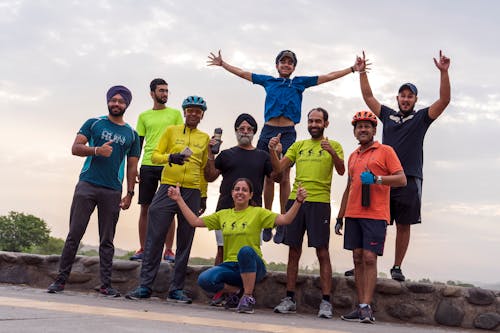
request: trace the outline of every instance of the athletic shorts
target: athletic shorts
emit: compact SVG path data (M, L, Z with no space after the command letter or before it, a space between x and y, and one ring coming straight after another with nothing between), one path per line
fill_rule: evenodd
M282 154L284 155L288 149L296 140L296 132L294 126L288 126L282 127L278 126L264 125L261 131L261 133L257 144L257 148L265 151L270 152L268 147L270 139L277 136L280 132L281 134L280 141L282 145Z
M383 255L386 233L387 227L387 223L385 220L381 220L358 218L345 218L344 243L344 249L352 250L361 248L373 252L379 256Z
M307 231L308 243L308 247L320 248L326 246L328 248L330 236L330 222L331 208L329 203L308 202L306 201L301 206L297 215L291 224L284 226L284 232L285 234L283 243L291 247L302 247L303 239L306 229ZM287 212L293 204L295 200L288 200L286 207Z
M151 204L151 203L159 185L163 168L163 166L147 166L145 165L140 167L139 195L138 200L138 204Z
M391 188L390 207L391 219L390 224L392 225L394 221L398 224L416 224L421 223L421 208L422 186L422 179L410 176L407 179L407 187Z

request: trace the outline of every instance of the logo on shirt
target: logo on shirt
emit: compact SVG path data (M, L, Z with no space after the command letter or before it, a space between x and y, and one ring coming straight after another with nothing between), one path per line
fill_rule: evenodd
M413 119L414 115L413 114L406 117L398 116L394 115L390 115L389 118L391 120L398 124L400 124L410 120Z
M106 141L112 141L121 145L124 145L126 142L126 137L122 135L111 132L105 129L104 129L101 134L101 139L105 140Z

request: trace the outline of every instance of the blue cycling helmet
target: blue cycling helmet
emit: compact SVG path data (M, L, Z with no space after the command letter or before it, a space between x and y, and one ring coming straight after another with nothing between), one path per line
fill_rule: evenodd
M204 111L206 111L207 107L205 100L201 97L197 96L189 96L183 101L182 106L183 110L184 110L188 107L199 107Z

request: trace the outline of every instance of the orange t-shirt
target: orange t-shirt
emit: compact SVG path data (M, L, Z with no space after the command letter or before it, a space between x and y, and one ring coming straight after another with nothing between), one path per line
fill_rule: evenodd
M393 148L375 141L372 146L362 153L359 148L350 155L348 163L348 173L350 181L350 187L346 210L345 217L356 218L364 218L390 221L390 186L374 184L370 185L370 207L363 207L361 204L361 173L368 170L377 176L391 175L399 171L403 171L401 164Z

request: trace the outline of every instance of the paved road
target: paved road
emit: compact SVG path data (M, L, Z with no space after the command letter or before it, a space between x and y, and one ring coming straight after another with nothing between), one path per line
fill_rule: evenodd
M198 304L185 305L168 303L158 298L140 301L132 301L121 298L107 298L94 293L84 293L69 291L59 294L47 294L44 290L12 285L0 285L0 332L21 332L25 333L36 332L92 332L119 333L136 332L205 332L284 332L288 333L303 332L327 332L331 333L360 332L408 333L425 332L445 333L456 332L476 332L472 330L462 330L422 326L382 323L378 322L374 325L344 322L338 318L330 319L320 319L308 314L278 315L266 310L258 310L252 315L240 314L222 309Z

